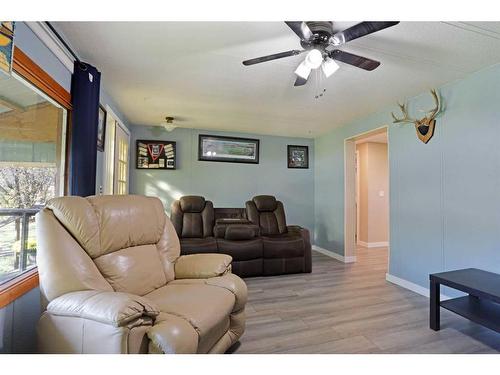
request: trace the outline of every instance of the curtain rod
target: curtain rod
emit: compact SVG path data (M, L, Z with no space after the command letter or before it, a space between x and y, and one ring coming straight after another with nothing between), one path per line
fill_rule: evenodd
M81 60L79 59L77 55L70 47L62 37L51 24L50 22L46 21L46 24L59 40L70 53L79 64L83 64Z

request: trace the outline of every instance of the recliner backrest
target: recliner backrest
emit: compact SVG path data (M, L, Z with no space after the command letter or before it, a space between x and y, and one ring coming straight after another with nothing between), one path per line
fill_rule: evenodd
M273 235L282 234L287 232L287 228L284 208L282 202L276 200L275 196L265 195L259 195L246 202L247 218L254 224L259 226L261 230L261 235Z
M171 208L171 213L170 217L177 233L180 238L201 238L213 236L213 228L215 223L213 203L200 196L183 196L178 200L173 202Z
M37 233L38 249L37 260L42 292L49 301L68 292L82 290L112 290L140 295L144 295L174 279L174 264L180 253L180 244L172 224L165 214L161 201L157 198L129 195L125 196L62 197L50 200L47 205L37 216Z

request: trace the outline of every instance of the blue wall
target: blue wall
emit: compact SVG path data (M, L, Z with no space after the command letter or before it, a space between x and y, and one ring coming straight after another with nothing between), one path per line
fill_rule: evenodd
M314 187L314 143L312 139L269 136L250 134L218 132L205 130L182 129L178 128L169 133L159 127L132 126L130 185L130 193L157 196L161 198L167 210L170 211L170 203L182 195L201 195L213 201L215 207L244 207L245 202L255 195L264 194L274 195L284 203L288 223L302 225L312 230L314 223L314 207L313 203ZM198 161L198 137L199 133L254 138L260 139L260 164L227 163ZM135 143L137 139L155 139L176 141L178 161L176 171L144 170L135 169ZM310 169L287 169L287 148L289 144L309 145Z
M315 140L315 243L319 246L343 255L344 246L344 139L389 124L390 202L390 260L389 273L427 288L429 273L467 267L476 267L500 273L500 104L500 64L471 75L462 80L441 87L440 91L444 106L444 112L437 120L436 134L426 146L417 139L413 125L393 125L390 113L398 108L389 107L378 113L351 123ZM419 108L429 108L434 104L428 92L409 100L410 113L416 113Z

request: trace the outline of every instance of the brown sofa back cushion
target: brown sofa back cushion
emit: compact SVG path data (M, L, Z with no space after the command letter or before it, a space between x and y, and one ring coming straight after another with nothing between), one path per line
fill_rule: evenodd
M185 196L180 198L180 200L173 202L171 208L171 218L177 233L180 238L201 238L213 236L214 216L214 209L211 201L206 201L202 196Z
M273 235L282 234L287 232L286 221L284 209L282 202L276 200L275 196L263 195L254 197L251 201L246 202L247 218L254 224L260 227L261 231L261 235Z

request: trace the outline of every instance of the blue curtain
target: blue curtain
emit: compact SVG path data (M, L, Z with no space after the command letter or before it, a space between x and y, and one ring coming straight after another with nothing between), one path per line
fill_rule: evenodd
M70 178L69 189L71 195L86 196L95 195L96 173L97 145L97 131L99 104L100 80L101 73L94 67L88 64L80 62L75 62L73 76L72 74L71 95L73 108L72 113L71 141L70 158Z

